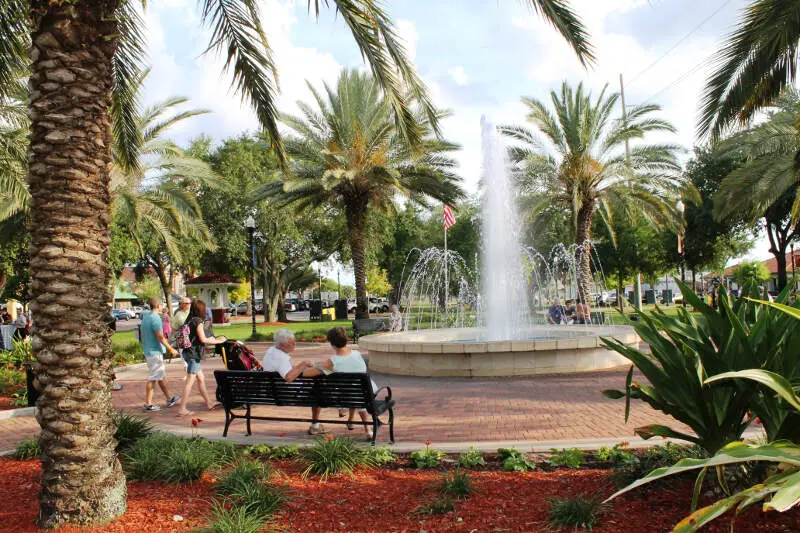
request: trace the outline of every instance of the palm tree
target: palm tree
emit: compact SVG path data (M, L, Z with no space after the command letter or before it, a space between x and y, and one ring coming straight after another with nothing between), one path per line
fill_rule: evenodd
M0 222L26 211L29 197L26 179L27 171L27 157L29 124L25 102L28 92L23 79L28 75L23 71L19 71L9 80L9 84L0 91Z
M282 120L296 134L285 139L286 148L294 163L289 178L261 186L253 193L256 200L270 197L281 204L294 203L298 212L325 205L344 213L355 276L358 319L368 317L365 256L367 220L369 207L392 213L397 195L404 195L416 201L423 201L422 196L446 203L453 203L463 196L456 176L450 172L455 163L446 154L458 148L454 145L431 136L432 126L422 114L417 115L415 128L424 133L420 148L415 150L403 141L387 99L382 97L379 84L372 76L347 69L340 74L335 89L325 84L323 95L309 84L315 99L316 108L301 102L302 117L284 116Z
M530 199L527 203L528 216L534 219L546 209L558 206L570 214L572 230L578 249L575 256L578 263L578 298L589 303L591 278L589 249L592 223L595 213L611 228L613 212L640 212L657 222L675 224L679 218L675 202L682 191L691 195L691 187L684 184L675 155L678 147L668 144L649 144L642 142L646 133L674 133L673 125L651 115L660 109L657 105L636 106L630 110L625 121L611 119L619 97L617 93L606 95L605 87L594 101L590 93L585 93L581 83L574 91L565 81L560 92L551 91L552 112L541 100L526 97L522 100L529 110L527 118L543 137L544 144L534 132L520 126L502 126L500 131L518 143L508 150L521 192ZM624 148L630 141L641 141L632 146L628 156Z
M109 383L111 348L104 322L110 274L107 262L111 198L109 191L112 131L117 139L135 140L136 130L133 86L144 54L143 25L132 0L7 0L0 11L0 91L4 91L13 72L29 66L31 91L28 184L31 196L31 307L36 316L32 349L40 364L37 373L41 389L37 419L41 426L42 469L39 524L50 528L68 522L87 524L108 521L126 511L125 479L115 453ZM236 89L255 111L282 161L286 162L277 125L275 69L256 0L201 0L201 21L211 29L209 51L222 53ZM436 112L396 35L393 25L377 0L324 0L325 5L333 4L350 31L394 113L395 127L416 151L424 144L409 104L412 98L423 109L432 130L438 131ZM564 0L529 0L569 39L582 61L592 59L583 28ZM111 120L112 88L121 107L118 120ZM123 150L123 158L135 165L135 154ZM313 0L316 11L322 2Z
M792 1L754 0L743 11L741 21L729 36L714 58L715 69L708 79L704 93L699 128L700 134L719 138L732 123L746 124L760 110L772 104L785 88L793 83L796 77L798 44L800 40L800 3Z

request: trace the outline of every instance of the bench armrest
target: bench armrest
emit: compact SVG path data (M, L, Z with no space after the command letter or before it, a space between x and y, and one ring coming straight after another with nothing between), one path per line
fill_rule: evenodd
M392 398L392 394L391 387L387 386L383 386L385 387L381 387L374 393L374 397L377 398L379 393L384 389L387 393L386 400L390 400Z

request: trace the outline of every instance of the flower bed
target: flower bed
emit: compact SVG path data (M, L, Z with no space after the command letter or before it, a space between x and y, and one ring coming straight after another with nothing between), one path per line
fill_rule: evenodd
M289 500L276 515L276 525L284 531L322 532L327 531L364 531L375 532L398 531L546 531L548 522L548 500L556 496L595 494L605 497L614 491L610 470L556 469L551 472L501 472L490 466L489 470L469 471L475 491L469 498L455 502L454 512L426 517L418 513L419 508L435 498L442 483L442 470L412 470L404 459L388 468L357 469L354 476L334 476L324 483L317 477L302 478L303 466L297 460L271 460L274 467L273 482L288 487ZM195 483L178 485L156 482L129 481L128 486L128 512L112 524L96 529L62 528L62 532L106 532L145 531L149 533L191 531L203 525L214 495L214 477L206 473ZM648 487L613 501L594 529L598 533L667 533L675 522L686 515L692 488L692 480L682 479ZM36 518L39 468L38 462L0 459L0 532L38 532L34 524ZM737 531L770 533L800 531L800 511L763 514L758 507L745 511L737 520ZM728 532L728 520L722 518L703 531L714 533ZM174 515L180 515L183 521L174 521Z

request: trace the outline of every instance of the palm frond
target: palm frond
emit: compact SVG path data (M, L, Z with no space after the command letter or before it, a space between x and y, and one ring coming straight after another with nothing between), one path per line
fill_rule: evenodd
M594 62L595 58L592 48L588 41L588 35L579 17L571 10L567 1L561 0L529 0L530 6L536 13L544 16L547 21L551 23L570 45L573 49L581 62L585 66Z

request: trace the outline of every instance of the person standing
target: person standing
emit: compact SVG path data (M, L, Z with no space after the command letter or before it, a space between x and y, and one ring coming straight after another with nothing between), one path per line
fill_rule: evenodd
M143 408L147 411L159 411L161 407L152 403L155 384L158 385L165 397L167 408L174 406L180 401L181 396L171 396L168 389L163 354L167 351L174 356L178 353L169 343L163 333L161 313L163 304L159 298L150 298L150 304L151 310L143 313L141 324L141 339L144 353L146 358L148 373L146 388L146 402Z
M183 297L180 301L178 310L174 313L171 325L173 331L177 333L180 328L185 322L189 314L191 303L191 299L187 297Z
M26 316L21 307L19 307L17 311L17 317L12 324L16 327L15 337L21 340L27 339L28 333L28 320Z
M293 381L307 369L313 368L313 364L308 361L303 361L295 365L292 364L291 357L291 353L295 352L296 344L294 335L289 329L279 329L274 334L273 339L275 344L267 350L263 359L263 370L267 372L278 372L285 381L289 383ZM319 423L319 419L321 410L319 407L312 407L312 424L308 431L309 434L316 435L320 435L326 432L325 428Z
M182 350L182 356L186 364L187 377L185 382L183 396L178 414L181 417L193 414L186 406L192 386L196 379L199 392L205 402L208 410L212 410L220 406L220 402L213 402L209 399L205 383L205 379L200 366L201 361L204 357L205 346L221 344L228 340L224 337L206 336L204 326L206 314L206 303L199 299L195 299L191 304L189 315L185 324L189 326L189 337L192 347Z

